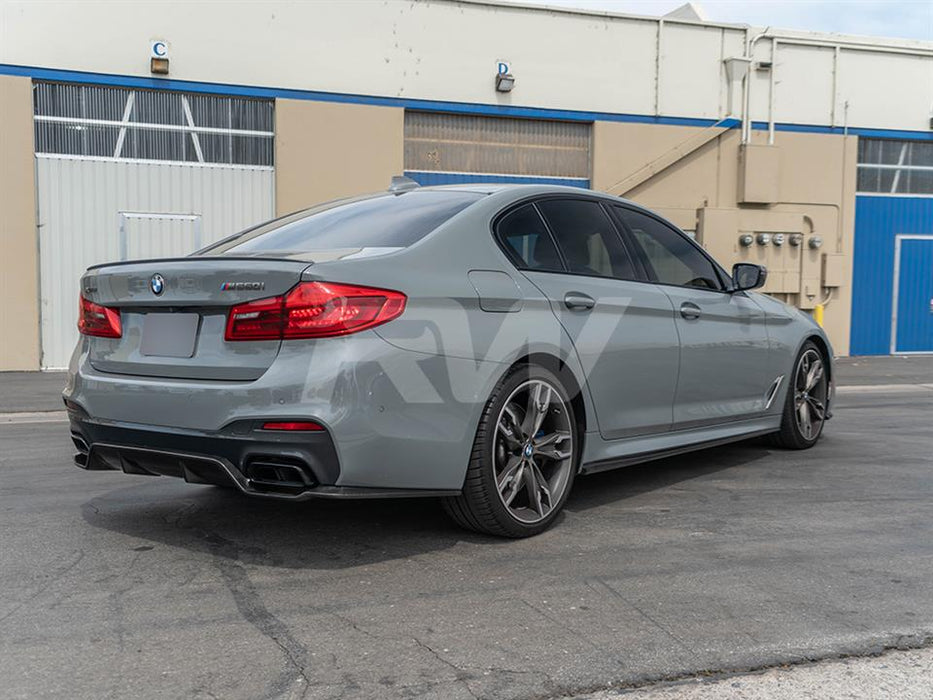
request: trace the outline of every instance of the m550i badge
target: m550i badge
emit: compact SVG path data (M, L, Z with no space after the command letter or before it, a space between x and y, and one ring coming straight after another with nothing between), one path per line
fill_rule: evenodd
M221 284L221 291L233 291L252 290L256 291L265 289L265 283L257 281L256 282L249 281L245 282L225 282Z

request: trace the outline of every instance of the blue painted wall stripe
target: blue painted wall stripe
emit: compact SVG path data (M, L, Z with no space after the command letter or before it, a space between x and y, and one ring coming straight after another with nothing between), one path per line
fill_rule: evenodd
M411 110L586 122L601 121L707 127L721 121L713 119L583 111L387 97L302 90L274 87L258 87L242 85L119 75L0 64L0 74L29 77L40 80L83 83L119 87L132 87L262 98L280 98L399 107ZM866 128L847 128L816 125L782 123L775 126L778 131L857 135L880 138L890 138L933 141L933 132ZM739 119L722 120L722 125L728 128L736 128L741 124ZM763 130L768 128L767 122L752 122L753 130Z
M575 178L545 177L528 177L508 175L497 175L419 171L405 171L405 175L424 186L455 184L481 183L536 184L562 185L581 188L589 188L590 180Z
M857 196L856 200L850 353L854 355L881 355L890 353L894 273L895 235L900 234L933 234L933 198L905 197Z

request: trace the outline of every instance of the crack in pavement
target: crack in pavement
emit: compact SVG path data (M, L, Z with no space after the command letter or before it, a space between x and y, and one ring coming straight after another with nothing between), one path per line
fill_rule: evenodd
M455 673L455 681L459 682L464 687L471 697L478 699L478 697L470 686L468 680L474 677L470 673L459 667L442 656L432 647L416 637L412 637L412 640L416 645L425 650L437 660L452 669Z
M617 598L629 606L660 631L671 639L680 647L695 659L698 657L695 651L683 640L639 607L625 597L615 588L601 578L597 577L587 582L587 586L596 592L600 592L593 585L594 581L601 585L607 591L613 596Z
M34 593L2 615L0 618L0 623L11 617L44 593L48 589L63 578L82 561L85 555L85 551L80 549L70 562L61 567L50 577L48 581L38 587Z
M297 675L297 679L293 678L293 674L286 672L273 682L269 697L281 697L296 680L302 685L299 697L304 697L311 685L306 668L301 659L307 658L308 650L291 632L285 624L266 607L249 577L248 573L239 558L239 545L213 532L205 532L205 536L214 566L218 569L242 617L258 631L273 642L283 654L288 664Z

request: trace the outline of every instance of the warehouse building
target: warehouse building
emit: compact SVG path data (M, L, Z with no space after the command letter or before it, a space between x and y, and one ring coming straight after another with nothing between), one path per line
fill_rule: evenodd
M78 276L88 265L111 260L182 255L252 223L335 197L385 188L391 176L402 172L424 184L488 181L553 182L610 191L655 209L689 232L725 266L744 259L767 264L770 273L766 292L814 314L824 324L839 355L933 352L933 43L808 33L704 22L685 11L653 18L465 0L216 4L143 0L130 4L8 2L0 6L0 279L2 327L0 370L64 367L74 344Z

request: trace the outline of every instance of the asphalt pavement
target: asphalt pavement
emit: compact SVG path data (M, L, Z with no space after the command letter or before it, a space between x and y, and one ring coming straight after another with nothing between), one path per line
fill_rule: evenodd
M754 441L579 479L557 527L531 540L506 541L471 535L450 524L434 501L279 503L248 499L235 492L162 478L84 472L72 466L67 424L27 417L0 425L0 674L3 697L66 697L553 698L712 674L721 675L847 655L875 654L889 647L928 647L933 639L933 388L933 363L910 359L912 370L887 365L864 388L849 380L822 441L809 452L788 452ZM7 395L11 380L0 374L0 412L41 410L39 404Z

